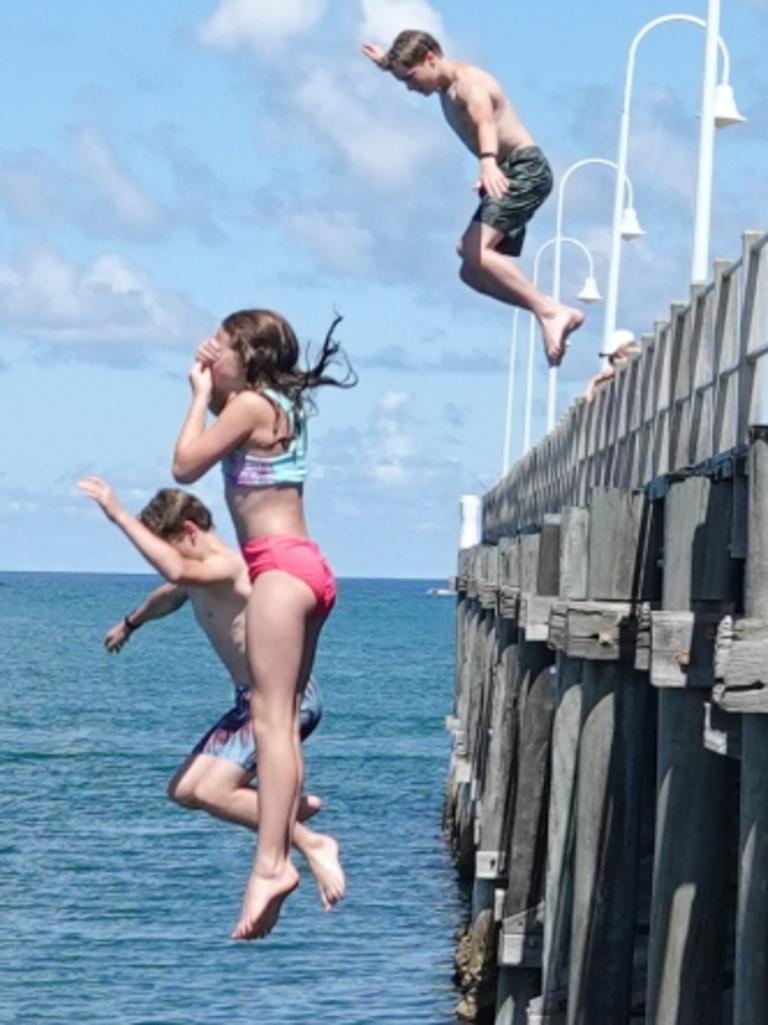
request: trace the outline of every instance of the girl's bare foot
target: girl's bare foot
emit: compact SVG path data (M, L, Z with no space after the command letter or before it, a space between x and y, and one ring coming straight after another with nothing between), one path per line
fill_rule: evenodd
M554 367L559 365L564 355L568 336L583 325L585 319L584 314L575 308L558 305L551 314L543 315L540 319L545 352L549 365Z
M283 867L277 874L268 876L259 874L254 867L249 879L244 896L239 920L232 933L230 938L246 940L265 937L276 924L284 900L299 884L298 872L290 861L286 861Z
M335 839L325 834L316 834L317 839L303 849L304 855L315 879L322 906L328 912L344 896L346 885L345 875L339 859L339 845Z

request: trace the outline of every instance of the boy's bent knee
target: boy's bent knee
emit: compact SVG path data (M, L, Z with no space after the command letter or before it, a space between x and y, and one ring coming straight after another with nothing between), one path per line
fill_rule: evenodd
M463 259L459 269L459 278L466 284L473 285L475 277L474 271L475 269L471 263L465 259Z

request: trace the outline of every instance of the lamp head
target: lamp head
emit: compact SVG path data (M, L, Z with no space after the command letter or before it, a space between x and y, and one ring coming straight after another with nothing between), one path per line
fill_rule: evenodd
M717 128L723 128L743 123L747 120L739 111L736 104L732 86L727 83L721 83L716 86L714 107L715 115L715 124Z
M644 236L646 233L639 222L635 208L631 207L625 207L622 213L620 228L621 237L626 240L632 240Z
M587 276L581 289L576 298L584 303L589 304L601 301L602 297L599 291L596 280L592 275Z

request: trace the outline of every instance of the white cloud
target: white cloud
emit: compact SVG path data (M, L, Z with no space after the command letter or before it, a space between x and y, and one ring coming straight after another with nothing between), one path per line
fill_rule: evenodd
M289 214L286 221L288 228L295 237L308 248L324 270L344 274L366 274L373 268L374 239L372 233L358 223L358 218L353 212L312 210Z
M116 156L104 137L93 126L84 126L74 131L72 139L74 152L89 183L107 204L118 225L132 234L142 235L153 234L163 228L166 219L162 210L141 187L128 172L119 166Z
M295 105L308 122L343 154L346 161L367 184L394 190L408 185L412 187L419 170L428 166L444 148L436 130L420 118L416 121L405 109L399 110L397 124L392 119L391 112L385 115L380 105L371 102L371 97L361 93L352 76L346 80L337 72L326 69L315 69L294 92Z
M219 0L216 11L199 26L199 38L204 44L226 50L233 50L243 46L252 48L267 57L291 37L305 33L312 29L324 15L328 0L282 0L278 3L271 0Z
M434 35L441 44L445 45L446 35L441 15L425 0L361 0L362 23L360 29L360 41L371 41L388 47L400 31L410 29L426 31Z
M189 343L189 339L204 330L210 319L175 291L160 289L148 276L116 255L102 255L86 267L80 267L52 248L42 247L27 254L14 264L0 265L0 311L6 327L36 341L59 346L90 347L102 350L109 345L130 344L165 346Z
M410 400L410 394L406 392L395 390L388 390L381 395L377 403L377 412L384 414L392 414L404 408Z

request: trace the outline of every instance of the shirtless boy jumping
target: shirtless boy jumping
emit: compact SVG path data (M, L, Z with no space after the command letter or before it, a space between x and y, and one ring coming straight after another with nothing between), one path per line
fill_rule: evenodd
M100 506L108 518L117 525L151 565L168 580L107 633L104 645L111 651L119 652L133 632L146 621L173 613L189 599L198 622L235 684L235 705L203 736L168 784L168 795L178 804L189 809L202 809L219 818L257 831L259 822L259 792L249 785L257 772L257 755L250 715L248 671L245 649L245 611L250 589L249 574L240 554L223 543L214 532L210 511L195 496L177 489L162 489L136 518L126 511L108 484L93 476L77 482L80 489ZM314 876L323 907L328 911L344 894L345 879L338 855L338 843L330 836L312 831L301 820L294 826L293 843L306 860ZM312 732L320 718L319 693L310 679L297 714L302 740ZM299 820L306 819L319 810L319 799L305 796L300 803Z
M540 323L547 360L554 367L562 360L568 335L583 324L584 314L539 292L509 257L520 256L527 223L552 190L552 175L548 162L521 121L497 81L484 69L445 58L439 43L427 32L408 30L400 33L387 53L373 44L365 44L361 51L382 70L389 71L410 90L427 95L439 92L443 113L449 125L480 162L477 185L482 200L458 247L462 280L476 290L501 301L528 309Z

